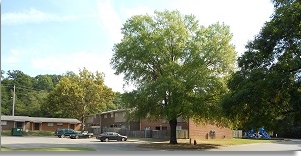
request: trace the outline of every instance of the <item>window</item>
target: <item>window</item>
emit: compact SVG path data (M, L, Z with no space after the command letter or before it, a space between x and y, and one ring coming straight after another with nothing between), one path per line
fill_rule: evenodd
M177 122L188 122L182 117L178 117L177 120Z
M53 123L48 123L48 126L53 126Z
M1 121L1 125L7 125L7 121Z
M167 130L167 127L163 126L162 129L163 130Z
M115 117L114 116L113 112L112 114L111 112L111 118Z
M107 118L107 114L106 115L105 113L104 118Z
M57 126L62 126L64 124L62 123L57 123Z
M182 130L182 126L178 126L177 125L176 130Z
M118 117L118 113L115 113L115 117Z

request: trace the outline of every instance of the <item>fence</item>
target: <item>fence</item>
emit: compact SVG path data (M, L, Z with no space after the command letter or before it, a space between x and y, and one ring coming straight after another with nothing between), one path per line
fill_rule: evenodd
M127 135L128 137L139 138L151 138L166 139L170 137L170 131L168 130L149 130L131 131L126 129L118 128L103 128L103 132L116 132L122 135ZM188 130L177 130L176 133L177 138L180 139L188 139Z
M128 137L139 138L151 138L166 139L170 137L170 131L168 130L149 130L131 131L126 129L120 128L103 128L102 132L112 132L116 132L122 135L127 135ZM188 134L188 130L176 130L176 137L179 139L187 139L189 138ZM243 134L242 130L232 130L233 138L242 138ZM95 135L101 133L101 129L99 128L89 128L88 131L89 133L93 133Z
M243 134L242 130L233 130L232 132L233 138L242 138L242 132Z

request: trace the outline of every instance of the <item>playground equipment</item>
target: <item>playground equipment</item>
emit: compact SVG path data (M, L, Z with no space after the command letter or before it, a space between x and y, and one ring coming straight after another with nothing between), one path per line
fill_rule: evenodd
M266 133L264 127L263 127L261 128L260 129L259 134L263 137L269 139L271 138L269 134Z
M249 138L263 138L270 139L271 138L267 132L266 134L264 127L262 127L260 128L258 133L254 133L256 132L252 129L249 131L246 137Z
M256 138L256 134L252 128L248 133L247 136L249 138Z

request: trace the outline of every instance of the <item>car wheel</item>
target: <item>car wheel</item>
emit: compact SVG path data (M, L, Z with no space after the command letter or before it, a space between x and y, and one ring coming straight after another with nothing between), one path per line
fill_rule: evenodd
M107 138L104 140L107 142L110 140Z
M121 138L121 141L125 141L125 138Z
M61 138L64 138L66 136L63 134L62 133Z
M58 136L58 138L61 138L61 136Z
M79 136L75 136L75 139L79 139Z

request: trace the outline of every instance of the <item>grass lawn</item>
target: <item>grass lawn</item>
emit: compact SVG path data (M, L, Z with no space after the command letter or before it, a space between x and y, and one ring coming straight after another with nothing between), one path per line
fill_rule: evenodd
M97 151L94 149L89 148L75 147L54 147L38 148L20 148L14 149L1 146L1 151L68 151L66 152L71 151Z
M191 150L198 150L215 149L221 147L229 146L234 145L248 144L257 143L269 143L278 141L280 140L266 140L246 139L220 139L200 140L196 140L197 145L194 145L194 140L191 140L191 145L189 139L178 139L178 144L169 144L169 141L161 141L138 145L138 147L146 148L165 149L179 149L186 150L184 149Z

